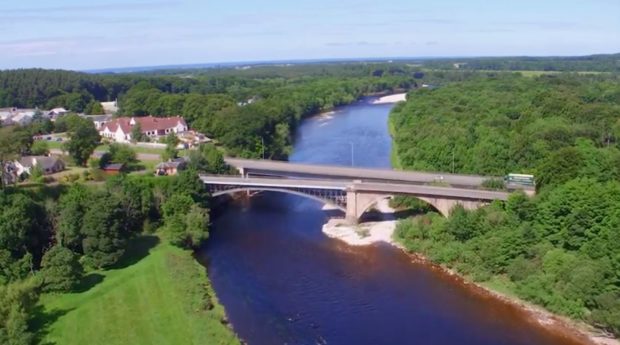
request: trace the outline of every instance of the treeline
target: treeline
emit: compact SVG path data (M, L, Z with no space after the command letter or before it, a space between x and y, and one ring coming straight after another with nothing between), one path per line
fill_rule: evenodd
M58 107L64 107L75 112L82 112L93 106L92 102L114 101L134 86L140 83L147 83L163 92L178 93L198 92L204 93L217 91L221 92L225 87L239 83L244 85L245 81L239 81L233 78L223 85L221 81L219 83L201 82L195 79L166 76L149 76L128 74L124 75L99 75L60 70L29 69L0 71L0 107L42 108L47 109Z
M367 94L409 89L415 85L413 78L408 76L398 77L337 78L309 78L286 80L274 79L262 80L260 84L245 88L237 87L218 94L182 93L165 92L147 83L141 83L128 91L120 100L120 112L124 115L161 115L180 114L189 122L191 127L214 138L226 148L229 154L247 157L260 157L264 151L266 158L286 158L292 143L292 135L303 118L337 106L348 104Z
M497 203L472 212L456 207L447 219L433 213L400 222L396 235L410 251L420 253L477 281L502 285L519 296L556 312L586 321L620 336L620 188L620 90L616 77L554 76L527 78L514 75L502 75L447 85L431 91L421 90L410 93L407 103L397 107L391 117L397 156L404 168L446 171L454 170L460 173L503 174L509 172L530 172L536 175L538 195L530 199L521 194L512 195L506 204Z
M268 87L265 82L287 79L302 79L308 77L360 77L405 76L410 75L411 69L404 65L393 66L361 67L354 64L341 64L336 66L328 66L315 67L303 65L288 67L274 67L261 70L260 75L241 73L234 69L178 70L172 75L166 71L156 71L145 74L91 74L61 70L27 69L0 71L0 107L45 108L64 107L76 112L82 112L92 107L91 102L114 101L137 84L144 83L165 93L194 93L203 94L225 93L240 101L252 96L256 87Z
M620 72L620 54L603 54L596 55L569 57L503 57L481 58L448 59L425 61L424 66L428 68L447 69L455 69L457 63L458 69L471 70L497 70L520 71L559 71L582 72Z

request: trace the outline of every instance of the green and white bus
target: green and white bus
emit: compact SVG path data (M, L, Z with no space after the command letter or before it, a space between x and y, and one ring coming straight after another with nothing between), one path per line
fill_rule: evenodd
M535 182L534 177L533 175L525 174L520 174L510 173L504 177L504 180L506 184L520 185L527 186L535 186Z

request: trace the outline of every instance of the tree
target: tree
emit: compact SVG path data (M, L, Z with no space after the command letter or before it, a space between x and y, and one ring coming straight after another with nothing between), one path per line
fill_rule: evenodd
M171 133L166 136L164 141L166 145L165 151L162 155L162 159L164 160L168 160L176 158L178 154L177 146L179 142L178 138L175 133Z
M22 278L33 270L33 256L39 259L41 253L49 238L49 228L45 222L45 213L41 206L33 201L31 197L20 193L7 195L0 194L0 228L0 253L0 281L9 281Z
M192 150L189 154L189 169L199 172L203 172L213 174L222 174L227 173L229 169L224 160L223 154L212 144L205 144L200 146L198 150Z
M82 244L83 234L81 233L84 216L88 209L89 201L94 195L83 185L79 184L74 184L59 198L58 215L56 233L56 239L59 245L68 248L77 253L83 253Z
M75 128L71 129L69 133L70 140L63 145L65 149L74 160L76 164L84 166L100 142L100 136L93 123L86 119L82 119L76 124Z
M4 127L0 128L0 189L4 188L7 184L14 182L12 176L12 171L10 167L11 162L20 156L29 152L33 141L31 136L27 128L18 126L12 126L10 127Z
M147 141L144 139L149 138L143 134L141 126L139 122L135 122L137 123L132 127L131 134L131 141L134 143L138 142Z
M56 133L58 133L75 131L79 124L83 122L84 119L76 114L72 113L60 117L56 120L54 124Z
M31 149L31 154L37 156L44 156L49 154L49 146L47 142L43 140L38 140L33 143Z
M109 147L109 151L110 157L112 162L117 163L128 165L132 164L137 162L137 157L135 151L128 145L116 143L112 143Z
M208 228L209 218L207 210L195 204L193 199L188 194L173 194L164 204L162 208L164 215L166 237L174 245L185 248L192 248L197 247L200 243L208 238Z
M94 101L89 102L84 110L85 115L86 114L95 115L102 115L105 113L103 108L100 102L93 100Z
M5 285L0 285L0 343L10 345L31 345L34 341L34 333L29 329L29 325L34 313L34 309L39 297L37 292L38 288L38 282L32 278L27 280L21 281Z
M100 268L111 266L118 261L124 252L126 243L126 239L128 234L124 233L123 218L124 214L122 206L117 197L107 194L96 194L84 216L81 232L84 237L82 244L87 263L93 267Z
M42 261L42 268L40 272L42 278L44 291L50 291L67 292L72 290L81 280L83 273L83 268L79 261L79 257L69 249L56 244L44 254Z

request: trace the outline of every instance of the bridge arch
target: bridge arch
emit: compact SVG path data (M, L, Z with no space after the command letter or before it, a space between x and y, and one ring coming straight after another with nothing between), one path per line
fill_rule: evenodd
M377 195L373 196L369 199L364 200L366 204L362 204L359 210L359 214L358 219L362 219L368 212L373 206L386 199L391 199L396 195ZM432 209L446 217L449 215L449 210L442 210L437 207L437 203L434 203L432 199L422 197L413 195L406 195L409 197L415 198L421 201L431 207Z
M211 194L212 197L216 197L224 195L229 195L241 192L271 192L282 193L300 196L305 198L314 200L319 202L333 207L345 213L346 213L346 208L340 205L329 199L290 189L276 188L250 187L238 187L240 188L235 188L218 191Z

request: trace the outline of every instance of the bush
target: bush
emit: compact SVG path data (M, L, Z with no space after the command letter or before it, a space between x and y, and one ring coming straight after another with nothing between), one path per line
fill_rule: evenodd
M83 268L79 261L78 256L70 250L57 244L46 252L42 260L42 268L40 273L42 277L44 291L50 291L67 292L72 290L79 282L83 274Z
M496 178L491 178L489 179L485 179L482 183L482 187L488 189L498 190L502 190L505 189L505 183L502 179Z

